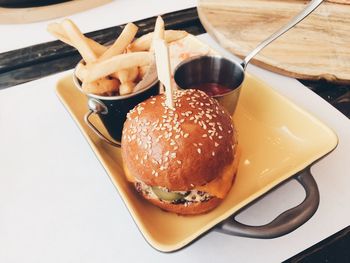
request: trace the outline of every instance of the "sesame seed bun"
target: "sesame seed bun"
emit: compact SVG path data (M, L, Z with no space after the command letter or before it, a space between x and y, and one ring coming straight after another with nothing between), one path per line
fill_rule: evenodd
M165 94L153 97L143 102L130 111L124 124L122 140L122 154L124 163L130 172L136 179L150 186L158 186L166 188L172 191L186 191L206 184L222 174L224 169L233 162L236 141L231 117L223 107L214 99L199 90L177 90L174 96L174 109L168 108L165 104Z
M148 201L164 210L183 215L192 215L206 213L218 206L228 194L234 180L238 165L237 139L230 115L220 106L216 100L208 96L204 92L196 90L178 90L174 95L174 109L167 107L165 103L165 95L158 95L143 102L130 111L124 125L122 141L122 153L125 173L128 180L133 183L137 191Z

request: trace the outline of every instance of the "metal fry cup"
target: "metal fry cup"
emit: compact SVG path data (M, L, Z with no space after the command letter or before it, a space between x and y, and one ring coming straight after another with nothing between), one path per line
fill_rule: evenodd
M128 112L138 104L152 96L159 94L159 87L155 64L152 64L142 80L137 84L135 88L137 91L130 94L118 96L103 96L83 93L88 97L88 106L89 110L85 115L84 119L86 123L101 139L114 146L120 147L120 143L122 135L123 126ZM90 118L92 114L97 114L105 127L110 137L114 139L114 142L107 137L91 122ZM82 92L81 81L76 76L76 75L74 70L73 80L77 88ZM83 61L78 62L83 64Z

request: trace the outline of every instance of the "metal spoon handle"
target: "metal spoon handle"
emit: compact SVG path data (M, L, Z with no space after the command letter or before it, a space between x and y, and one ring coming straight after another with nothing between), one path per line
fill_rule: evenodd
M269 37L263 41L253 50L246 56L241 64L244 70L247 66L251 59L270 43L282 35L290 29L300 22L316 9L323 1L324 0L312 0L306 7L287 24L282 27L277 31Z

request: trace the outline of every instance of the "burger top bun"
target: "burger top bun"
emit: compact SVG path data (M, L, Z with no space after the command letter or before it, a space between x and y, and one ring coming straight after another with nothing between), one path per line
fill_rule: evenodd
M233 153L236 142L234 140L234 130L231 118L227 112L218 102L201 91L189 89L175 91L174 98L174 110L166 106L164 94L152 97L135 107L128 115L123 129L122 146L123 161L133 176L148 185L164 187L172 191L186 191L205 184L221 175L226 166L232 163L234 154Z

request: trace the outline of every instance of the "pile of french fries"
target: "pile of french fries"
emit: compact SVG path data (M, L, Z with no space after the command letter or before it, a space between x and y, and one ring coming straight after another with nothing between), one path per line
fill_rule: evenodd
M119 36L112 45L108 47L100 44L92 39L85 37L73 21L66 19L59 23L50 23L47 28L48 32L63 42L76 48L82 56L84 63L79 63L76 68L75 73L77 77L82 83L82 89L84 93L106 96L125 95L137 91L141 88L136 85L143 78L151 64L154 63L154 54L152 44L156 38L160 36L164 37L165 41L170 42L183 38L187 35L187 31L171 30L164 30L164 21L158 16L154 31L134 40L139 27L132 23L127 24Z

